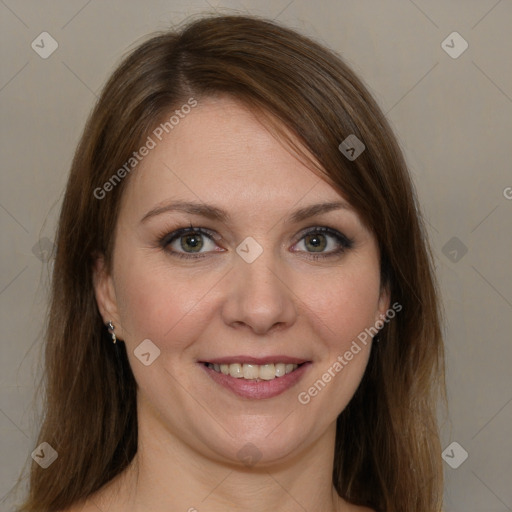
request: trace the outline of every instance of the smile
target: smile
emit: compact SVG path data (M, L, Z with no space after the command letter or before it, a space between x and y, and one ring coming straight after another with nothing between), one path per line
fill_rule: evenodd
M258 359L243 357L235 357L212 361L201 361L200 365L206 373L216 384L240 397L248 399L267 399L277 396L295 386L302 378L312 364L312 362L280 356L273 359L267 358Z
M260 365L243 363L221 364L205 363L207 367L219 373L230 376L234 378L242 378L248 380L261 381L259 380L268 381L282 377L295 371L300 366L297 364L273 363Z

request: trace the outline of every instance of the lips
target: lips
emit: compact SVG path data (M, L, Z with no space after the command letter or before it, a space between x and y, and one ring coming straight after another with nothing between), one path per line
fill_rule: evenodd
M206 371L208 376L218 384L245 398L258 399L270 398L278 395L289 389L299 381L312 363L303 359L286 356L271 356L260 358L241 356L232 357L211 359L207 361L200 361L202 368Z

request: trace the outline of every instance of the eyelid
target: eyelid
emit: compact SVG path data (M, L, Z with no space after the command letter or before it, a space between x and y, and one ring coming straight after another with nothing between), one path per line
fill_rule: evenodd
M198 233L208 238L216 244L223 238L215 232L207 228L199 227L195 227L191 224L190 226L179 228L167 233L159 238L159 245L174 256L184 258L192 259L205 257L212 253L219 251L208 251L204 252L190 253L167 249L169 245L181 237L189 233ZM336 229L326 226L322 226L317 225L303 229L296 235L297 239L292 246L297 245L303 238L309 234L318 233L330 236L335 239L339 246L337 249L325 252L292 251L306 254L308 258L315 259L326 258L338 255L353 247L353 241L341 232Z
M348 247L350 247L353 245L353 241L348 237L338 230L327 226L312 226L301 231L298 236L298 242L305 236L311 233L320 233L327 234L335 238L342 243Z
M191 225L186 227L176 229L171 232L166 232L165 236L159 237L160 243L164 246L169 244L176 239L186 234L191 233L199 233L209 238L213 241L218 241L222 238L213 231L206 228L198 227L194 227Z
M317 260L327 260L330 258L340 257L344 253L352 248L354 244L354 241L336 229L326 226L312 226L314 227L307 228L299 233L297 242L295 242L294 246L300 243L309 234L314 234L318 233L329 236L335 239L338 247L332 250L324 252L312 252L300 250L293 251L300 254L308 259Z

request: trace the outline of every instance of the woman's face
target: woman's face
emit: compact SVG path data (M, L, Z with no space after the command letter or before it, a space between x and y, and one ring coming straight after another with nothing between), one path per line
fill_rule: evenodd
M365 345L356 338L375 323L388 307L388 298L380 288L379 255L375 237L364 227L358 215L338 192L292 156L245 107L230 98L203 100L160 141L153 135L156 145L132 172L124 194L117 227L111 276L103 273L99 262L96 283L97 300L105 320L113 320L118 337L124 340L138 387L138 415L158 431L213 459L240 462L248 456L262 464L292 457L334 431L335 420L353 395L363 375L369 355L371 340Z

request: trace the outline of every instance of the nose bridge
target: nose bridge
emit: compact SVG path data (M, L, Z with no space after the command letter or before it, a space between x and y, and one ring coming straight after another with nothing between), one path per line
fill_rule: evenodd
M235 255L234 267L235 271L230 281L230 288L223 311L225 322L231 325L239 325L243 324L259 334L265 333L277 325L281 326L290 325L295 321L296 311L292 293L284 281L286 273L282 264L271 249L263 250L255 259L245 258L241 249L255 250L250 240L246 246L242 243L239 247L239 254Z

